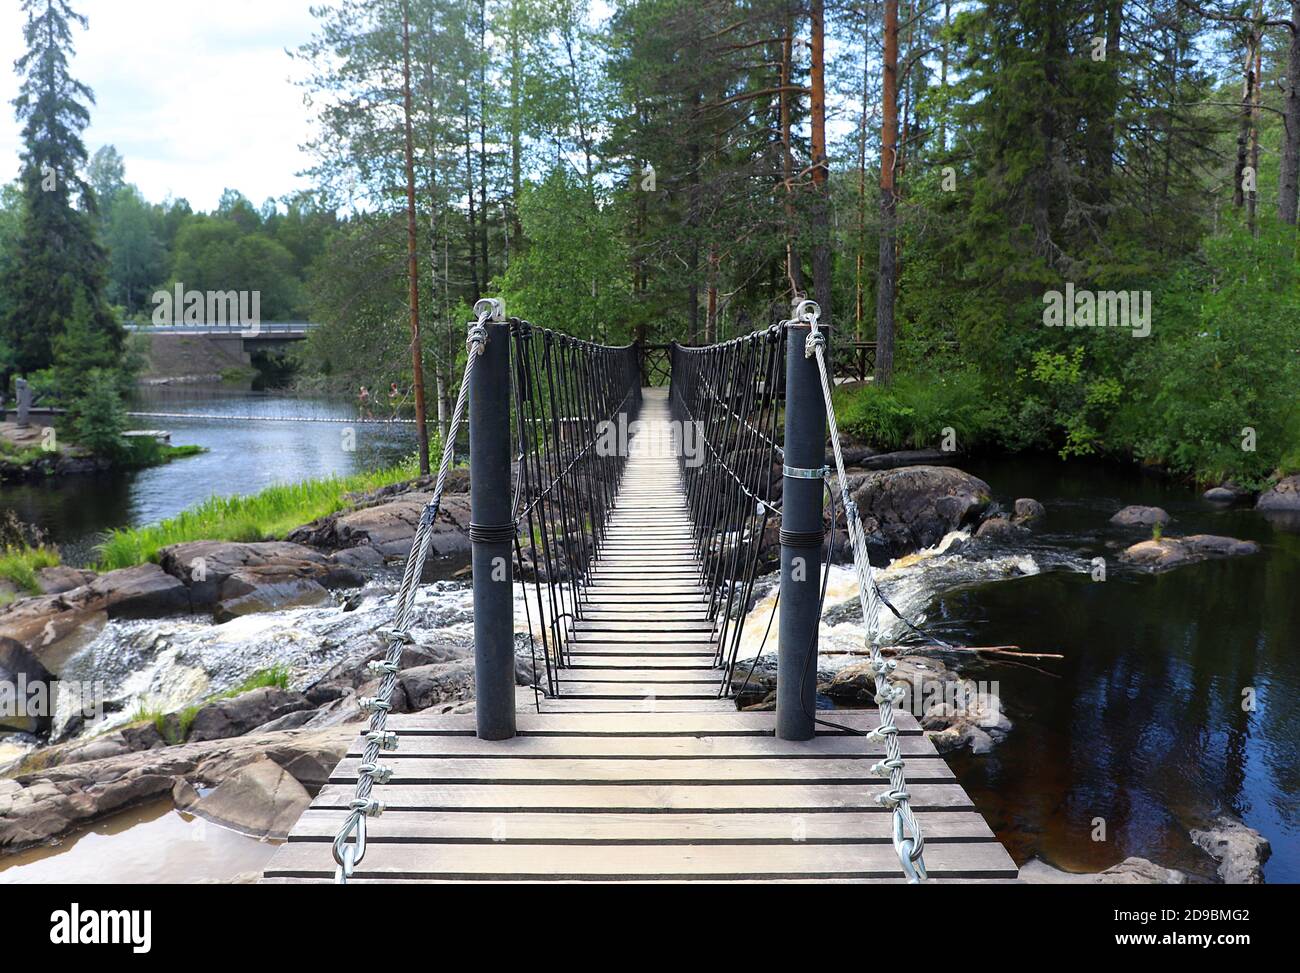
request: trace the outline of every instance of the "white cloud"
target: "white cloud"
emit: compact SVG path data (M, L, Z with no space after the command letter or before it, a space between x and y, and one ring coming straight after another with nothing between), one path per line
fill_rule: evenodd
M170 195L187 198L197 209L213 208L225 187L238 188L256 204L307 185L297 174L313 161L298 148L311 136L310 115L293 80L303 69L285 53L311 38L315 24L307 0L73 0L74 8L89 17L89 30L73 32L77 51L72 74L94 90L97 101L84 139L91 153L104 144L114 144L126 159L127 175L153 201ZM19 172L20 128L11 112L19 80L9 67L23 51L22 30L24 18L15 1L9 0L0 15L0 180L7 181Z

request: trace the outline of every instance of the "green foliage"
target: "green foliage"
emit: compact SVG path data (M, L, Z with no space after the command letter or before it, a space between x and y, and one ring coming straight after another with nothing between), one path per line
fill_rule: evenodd
M39 529L21 522L13 511L8 511L4 518L0 520L0 579L7 581L19 590L29 594L38 594L40 590L36 574L42 568L57 567L61 562L58 548L45 542L45 537Z
M82 392L74 399L70 408L75 417L71 423L76 443L97 455L116 460L123 458L127 453L128 448L122 436L128 422L120 397L117 378L114 373L101 369L93 369L86 377Z
M50 366L54 343L76 308L92 330L119 349L124 336L105 299L107 256L97 239L96 202L92 189L78 173L88 159L81 134L89 122L88 104L94 102L91 90L68 75L68 62L73 52L72 26L85 27L86 19L71 9L66 0L23 0L22 9L28 16L23 30L27 49L14 66L22 79L15 103L17 119L23 124L22 215L11 257L1 265L0 292L4 292L0 333L12 353L13 367L23 374Z
M556 168L540 183L526 186L518 208L530 246L512 262L501 282L501 292L511 313L539 325L556 328L603 343L622 343L629 340L627 321L629 316L631 267L620 239L613 209L599 205L585 188L564 168Z
M109 570L155 561L160 548L173 544L202 539L247 542L281 538L296 527L347 508L350 494L369 491L417 476L417 468L409 461L385 470L274 486L247 497L213 497L159 524L141 528L112 531L98 549L100 570Z
M855 439L881 449L940 448L948 428L955 433L957 446L964 450L992 444L1000 438L1004 415L991 405L985 382L975 370L966 370L942 376L900 375L888 389L868 385L853 391L837 393L836 416L841 428Z

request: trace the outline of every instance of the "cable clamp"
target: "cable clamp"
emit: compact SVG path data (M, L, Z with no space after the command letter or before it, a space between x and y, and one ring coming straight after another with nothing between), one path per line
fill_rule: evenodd
M829 466L824 465L819 468L804 468L792 467L788 465L783 465L783 472L784 476L798 479L824 479L830 474Z

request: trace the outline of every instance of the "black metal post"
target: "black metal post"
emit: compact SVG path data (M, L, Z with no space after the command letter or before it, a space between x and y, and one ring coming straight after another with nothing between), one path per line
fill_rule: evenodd
M815 734L814 712L817 677L817 646L823 533L823 470L825 463L825 409L817 362L804 353L810 326L792 323L787 325L784 458L785 470L782 499L780 605L776 724L776 737L788 740L810 740Z
M482 739L501 741L516 734L513 621L512 546L515 530L512 520L510 430L510 351L509 324L488 321L485 347L471 374L469 394L471 516L477 736Z

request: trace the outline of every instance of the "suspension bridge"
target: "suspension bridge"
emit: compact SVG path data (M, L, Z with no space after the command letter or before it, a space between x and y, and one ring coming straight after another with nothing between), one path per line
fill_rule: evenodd
M825 454L827 423L842 485L843 462L829 404L831 384L816 306L806 302L782 325L706 348L672 347L670 388L643 387L636 347L603 347L505 317L497 301L478 305L452 428L469 412L476 700L473 715L389 714L402 648L409 643L414 596L457 437L448 437L434 494L413 542L384 659L372 664L379 688L360 703L370 722L263 873L267 882L632 881L1003 881L1016 879L1016 866L909 712L876 637L880 601L850 498L839 498L854 558L877 706L868 710L816 710L817 630L825 594L823 492L830 493ZM733 697L753 666L742 660L742 630L771 530L780 532L776 711L738 711ZM515 689L517 653L532 664L532 688Z

